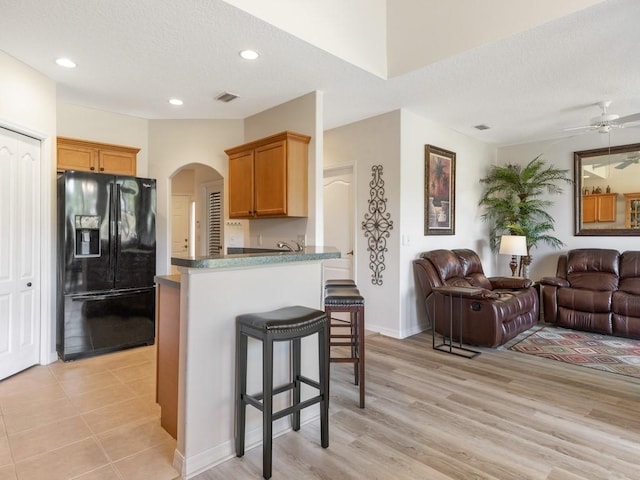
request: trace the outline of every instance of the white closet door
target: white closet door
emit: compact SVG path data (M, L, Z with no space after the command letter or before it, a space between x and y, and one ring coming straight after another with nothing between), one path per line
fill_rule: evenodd
M40 165L40 141L0 128L0 223L0 380L39 363L40 339L40 223L39 219L40 209L39 173Z

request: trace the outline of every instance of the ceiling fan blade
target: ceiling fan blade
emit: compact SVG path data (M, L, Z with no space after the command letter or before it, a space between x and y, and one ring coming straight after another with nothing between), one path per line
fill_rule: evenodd
M585 125L587 126L582 126L566 128L562 129L562 131L566 131L585 130L591 130L599 127L591 125Z
M635 113L637 114L633 114L618 118L615 122L617 124L624 124L629 123L636 122L640 121L640 113Z
M638 159L629 159L631 160L626 160L622 162L615 167L617 169L623 169L627 167L632 164L638 163L637 160Z

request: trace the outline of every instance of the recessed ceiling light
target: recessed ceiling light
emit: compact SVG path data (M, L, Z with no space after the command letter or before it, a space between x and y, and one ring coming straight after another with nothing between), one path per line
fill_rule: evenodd
M258 52L257 52L253 50L246 49L248 50L243 50L240 52L240 56L245 59L248 60L254 60L258 58L259 56Z
M67 68L74 68L76 67L76 63L71 60L67 58L57 58L56 63L60 66Z
M179 106L183 105L183 101L181 99L175 98L171 98L169 101L170 104L175 106Z

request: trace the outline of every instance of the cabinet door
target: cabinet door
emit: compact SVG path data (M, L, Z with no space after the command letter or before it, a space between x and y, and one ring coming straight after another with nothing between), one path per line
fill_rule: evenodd
M616 222L616 195L601 195L598 200L598 216L597 220L601 222Z
M101 173L135 176L136 174L136 155L131 153L105 150L100 150L98 166Z
M592 223L596 221L596 215L597 197L591 195L587 195L582 197L582 223Z
M640 228L640 196L636 194L625 194L626 199L625 204L626 204L625 211L625 224L626 228L631 228L636 229Z
M57 150L57 170L64 170L96 171L97 150L93 148L74 145L67 145L59 144Z
M286 141L282 141L259 147L255 149L254 169L255 185L255 209L258 216L287 215L287 182Z
M254 159L253 150L251 150L235 154L229 157L229 174L228 179L229 201L229 218L248 218L254 216L254 174L253 167Z

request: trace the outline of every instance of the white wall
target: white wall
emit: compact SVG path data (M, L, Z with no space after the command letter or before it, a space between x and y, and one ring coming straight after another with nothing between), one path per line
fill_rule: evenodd
M356 245L358 286L365 298L367 329L400 338L415 334L427 327L425 314L415 289L412 262L423 251L441 248L471 248L480 254L488 276L495 270L495 258L488 248L488 229L479 218L478 200L482 192L477 180L495 160L495 148L472 139L404 110L397 110L325 132L325 168L340 165L355 164L355 181L357 186ZM424 236L424 144L430 144L456 152L456 234L452 236ZM367 240L361 227L368 205L373 165L383 165L382 177L387 208L393 228L388 239L382 285L372 285Z
M555 203L549 212L555 220L555 232L552 234L566 244L559 251L542 244L532 251L533 260L530 273L532 279L538 279L544 276L554 276L556 269L557 258L560 254L575 248L612 248L620 251L629 250L638 250L638 236L574 236L574 196L573 187L567 186L561 195L545 196ZM498 150L498 164L510 163L525 164L541 153L544 160L558 168L569 170L569 176L573 179L573 152L608 147L608 136L595 132L569 138L503 147ZM611 131L611 146L622 145L640 142L640 128L627 128ZM638 188L640 192L640 180L637 180Z
M401 338L426 329L426 317L421 300L416 294L412 262L421 252L436 249L468 248L473 250L480 256L486 276L497 275L505 272L496 272L496 257L490 250L488 242L488 227L480 218L481 212L478 203L483 188L478 181L496 160L496 148L463 135L427 119L403 110L401 120L402 133L401 148L401 205L400 234L403 245L398 260L400 270L399 281L400 302L399 329ZM427 143L456 153L455 200L455 235L424 236L424 215L425 147Z
M355 244L356 266L355 277L360 291L366 302L365 320L367 329L384 333L396 337L400 336L399 320L399 249L401 204L400 199L400 111L394 111L334 129L325 132L324 145L325 168L340 165L354 165L354 178L356 197L356 214L354 219L356 228ZM372 169L373 165L382 165L382 180L384 184L387 211L393 224L387 243L388 252L384 253L386 269L382 273L382 285L373 285L367 248L367 240L361 227L367 210L370 193L369 183L372 179Z
M227 2L269 23L372 73L385 78L387 70L386 16L387 0L323 0L319 2L292 0L280 0L276 2L266 2L262 0L224 0ZM331 31L331 35L327 35L327 31Z
M308 217L300 219L293 218L281 219L264 219L250 220L250 233L249 244L253 247L274 248L278 241L296 240L299 234L306 235L308 245L322 245L322 157L323 153L322 108L322 92L313 92L247 118L244 124L245 139L243 143L255 140L287 130L311 136L309 147L308 200ZM262 245L257 239L262 238Z
M55 220L56 192L55 186L56 110L56 87L53 81L10 56L0 50L0 125L20 133L29 135L41 140L40 188L41 194L41 262L40 313L42 321L41 336L42 340L40 362L46 364L56 360L55 341L56 324L55 301L56 283Z
M244 143L243 120L150 120L149 125L149 176L157 179L157 195L158 201L157 224L157 273L161 275L169 273L171 269L170 263L171 241L170 215L171 177L181 168L190 164L200 164L210 166L226 179L228 170L228 160L224 150L233 146ZM225 197L225 218L228 218L227 200Z
M148 149L148 121L145 119L59 102L57 106L57 132L58 136L118 145L140 148L137 158L137 177L147 177L149 160Z
M489 1L449 0L445 2L438 0L411 0L393 1L389 0L387 4L388 12L388 67L389 77L400 75L488 43L496 41L519 33L600 2L603 0L538 0L534 2L527 0L493 0ZM452 11L461 12L457 15L451 15ZM446 39L446 41L435 41L435 39Z

